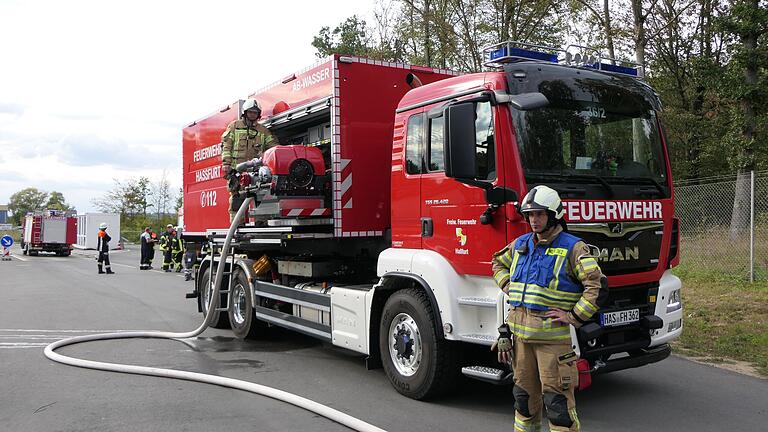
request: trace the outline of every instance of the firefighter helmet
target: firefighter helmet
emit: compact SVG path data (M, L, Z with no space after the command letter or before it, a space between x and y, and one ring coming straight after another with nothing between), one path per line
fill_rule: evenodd
M260 106L256 99L250 98L244 102L242 109L243 116L245 116L246 112L249 111L253 111L257 112L258 116L260 117L262 111Z
M99 229L102 230L106 230L108 228L108 224L106 222L102 222L99 226Z
M561 220L565 212L558 193L553 189L547 186L539 185L530 190L523 199L520 211L524 213L536 210L544 210L551 214L557 220Z

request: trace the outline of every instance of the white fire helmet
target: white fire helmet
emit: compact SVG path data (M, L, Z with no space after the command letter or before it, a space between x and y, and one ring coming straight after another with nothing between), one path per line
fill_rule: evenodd
M250 98L244 102L242 109L243 115L245 115L245 112L250 110L254 110L261 114L261 108L256 99Z
M560 220L563 216L565 211L558 193L553 189L543 185L539 185L530 190L525 196L521 204L520 211L524 213L536 210L544 210L550 212L554 215L555 219Z
M99 229L102 230L106 230L108 228L108 224L106 222L102 222L99 226Z

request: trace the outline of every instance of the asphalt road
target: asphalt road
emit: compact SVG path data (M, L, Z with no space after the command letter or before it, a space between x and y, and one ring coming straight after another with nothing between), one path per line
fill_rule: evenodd
M345 427L293 406L263 397L209 385L174 380L94 371L53 363L42 355L45 344L69 336L116 330L189 331L201 322L194 301L183 298L192 285L177 274L139 271L137 251L112 252L114 275L97 275L93 252L76 251L71 257L40 256L25 257L14 247L14 260L0 264L0 431L186 431L239 430L270 431L346 431ZM367 371L361 357L297 334L276 329L267 340L239 342L228 331L209 329L202 336L185 343L159 340L106 341L63 348L62 352L83 358L196 371L252 381L294 393L328 405L390 431L508 431L513 429L512 390L470 381L455 394L430 403L414 401L399 395L389 384L382 370ZM768 431L768 382L672 356L659 364L598 377L590 389L577 395L579 415L585 431Z

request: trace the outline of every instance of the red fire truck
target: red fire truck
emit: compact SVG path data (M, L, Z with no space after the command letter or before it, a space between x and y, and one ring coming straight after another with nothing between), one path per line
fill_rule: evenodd
M491 277L491 255L529 229L515 204L534 185L545 184L559 191L565 202L569 230L590 244L608 278L610 298L591 322L571 332L584 376L658 362L670 354L669 343L682 333L681 283L669 270L678 264L678 223L674 217L673 190L664 135L657 115L661 105L653 89L635 76L638 71L574 50L541 49L510 42L489 47L484 53L490 71L459 76L449 71L335 55L252 94L263 107L263 122L282 144L267 151L251 174L244 173L239 182L256 197L247 222L237 229L221 297L213 300L216 327L230 327L238 338L257 336L273 325L292 329L366 356L369 367L383 366L395 389L408 397L423 399L445 391L459 374L494 382L507 381L510 374L472 354L487 352L507 314L507 301ZM240 100L183 129L185 238L209 245L211 252L200 265L194 294L200 311L205 313L211 292L214 268L229 224L227 182L221 178L220 137L227 124L240 116Z
M23 235L21 246L23 255L36 255L40 252L53 252L59 256L70 256L72 249L72 245L76 242L77 226L77 218L57 210L47 210L49 211L28 213L22 222Z

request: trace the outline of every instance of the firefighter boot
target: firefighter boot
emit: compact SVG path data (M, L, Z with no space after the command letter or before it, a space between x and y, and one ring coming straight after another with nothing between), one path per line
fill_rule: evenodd
M104 274L103 268L101 264L98 264L98 274Z
M110 267L107 267L106 272L106 274L114 274L116 273L112 271Z

